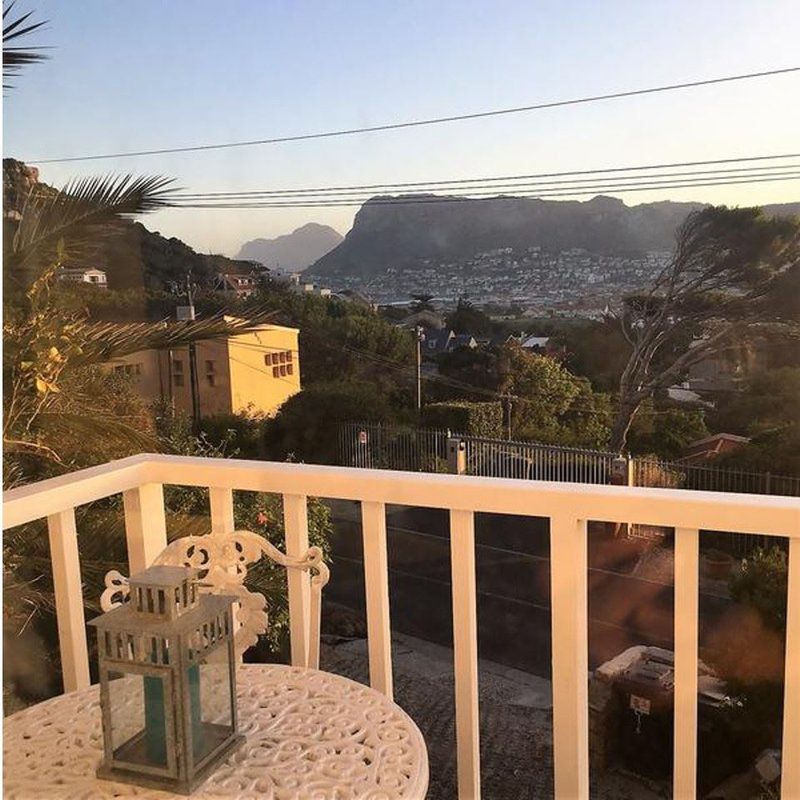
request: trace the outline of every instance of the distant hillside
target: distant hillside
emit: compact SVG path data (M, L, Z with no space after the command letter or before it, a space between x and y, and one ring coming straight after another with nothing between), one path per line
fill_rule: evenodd
M398 204L380 204L381 198L372 198L357 212L353 227L341 244L316 262L309 271L316 275L358 275L364 277L379 274L389 267L401 266L412 267L426 259L437 261L469 257L475 253L502 247L522 248L537 245L547 250L582 248L597 254L629 254L672 249L676 228L689 212L704 204L668 201L628 206L616 198L598 196L588 201L557 201L508 197L486 200L459 198L446 202L425 202ZM800 202L766 207L767 213L782 214L800 213ZM436 195L408 195L409 199L432 200Z
M308 223L288 234L272 239L258 238L245 243L238 252L238 258L256 261L271 268L279 267L289 271L302 270L315 262L342 242L343 238L337 231L328 226L315 223Z
M126 222L120 234L107 239L92 258L90 264L80 264L106 270L110 289L142 288L163 289L172 281L181 281L190 269L195 280L201 282L219 273L243 273L252 270L252 264L223 256L198 253L178 238L166 238L136 222ZM14 232L15 218L20 212L27 196L34 186L43 187L48 186L38 181L38 170L14 159L3 159L4 236Z

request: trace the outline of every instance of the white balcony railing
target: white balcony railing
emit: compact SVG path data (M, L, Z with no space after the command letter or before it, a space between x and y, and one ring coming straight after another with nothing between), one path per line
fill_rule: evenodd
M167 545L162 486L168 484L210 488L211 534L233 530L233 489L283 494L287 551L299 556L308 545L306 498L312 496L360 501L362 510L370 682L391 697L392 686L385 505L391 504L450 509L455 675L455 699L459 799L480 797L480 783L474 513L483 512L546 517L550 519L552 638L553 737L556 798L589 798L587 664L587 521L636 522L675 528L675 720L673 796L680 799L696 797L699 529L789 537L788 611L785 662L782 798L800 798L800 501L796 498L542 482L158 455L141 455L5 492L3 529L46 517L48 523L64 684L67 691L89 685L89 668L74 508L117 493L123 493L128 557L131 572L144 568ZM307 638L308 585L302 575L289 575L290 627L293 663L302 663Z

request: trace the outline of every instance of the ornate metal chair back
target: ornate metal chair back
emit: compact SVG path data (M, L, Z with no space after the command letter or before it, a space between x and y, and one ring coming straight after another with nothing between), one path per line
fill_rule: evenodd
M256 643L258 636L267 631L269 623L267 601L263 594L251 591L244 585L249 567L263 557L286 568L308 574L310 585L310 603L309 638L306 667L319 668L321 593L329 578L329 571L322 559L322 551L317 547L310 547L301 558L292 558L281 551L260 535L247 530L238 530L231 533L182 537L170 543L155 560L153 564L191 567L199 570L201 591L235 596L238 602L235 611L237 627L234 643L239 657L248 648ZM129 594L128 577L113 569L105 577L105 589L100 600L103 611L108 611L124 602Z

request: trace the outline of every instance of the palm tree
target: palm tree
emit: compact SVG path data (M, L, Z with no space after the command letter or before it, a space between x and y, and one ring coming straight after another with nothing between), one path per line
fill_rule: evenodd
M44 26L46 21L34 22L30 20L34 12L29 12L15 18L11 17L11 12L16 4L16 0L11 0L3 10L3 89L13 88L7 81L21 72L25 66L45 60L47 56L41 52L45 48L40 46L16 46L17 40L30 34Z
M193 341L244 332L272 316L267 309L255 309L246 320L228 320L221 314L198 321L118 324L93 322L84 315L66 315L50 292L61 266L88 258L103 242L125 230L127 219L171 206L171 180L160 176L136 177L128 175L79 179L60 190L36 184L25 199L11 235L5 237L4 270L7 297L4 318L4 446L9 455L25 454L25 460L42 459L62 470L70 466L69 454L62 451L69 442L80 440L88 424L94 436L104 436L145 449L156 449L157 443L110 413L102 399L81 390L81 383L92 378L92 368L112 358L143 350L179 347ZM9 473L19 480L29 471L18 465ZM84 395L76 404L75 393Z

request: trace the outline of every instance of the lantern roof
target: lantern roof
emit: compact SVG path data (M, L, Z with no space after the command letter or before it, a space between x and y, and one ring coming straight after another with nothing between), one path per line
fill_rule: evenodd
M110 629L122 632L143 633L162 637L187 635L193 632L206 621L228 610L238 598L232 595L221 595L203 594L195 607L175 619L165 619L140 613L131 607L131 603L127 602L120 606L91 620L88 624L99 629Z
M129 586L168 588L179 588L184 582L196 580L199 573L197 569L177 566L156 565L149 567L144 570L132 575L129 579Z

